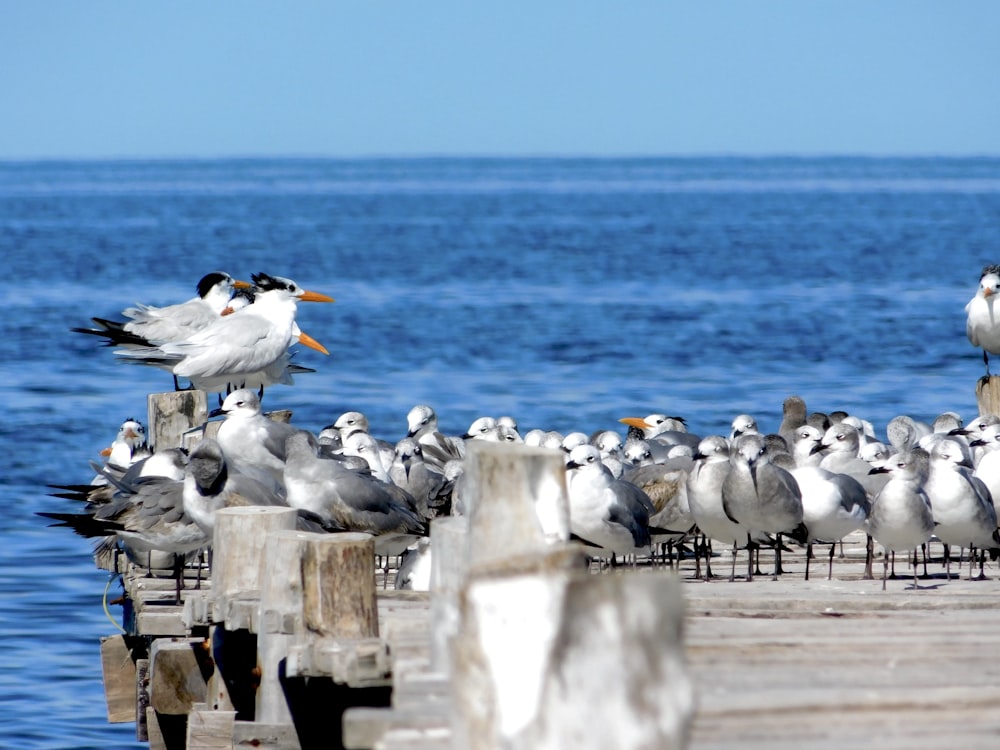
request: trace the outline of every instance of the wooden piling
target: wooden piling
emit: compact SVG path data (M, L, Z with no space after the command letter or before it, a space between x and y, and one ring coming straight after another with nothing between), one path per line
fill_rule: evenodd
M470 568L514 556L544 551L546 545L569 539L569 510L564 457L560 451L511 444L482 441L469 441L467 460L470 486L468 517L469 531Z
M450 672L450 661L451 643L458 630L459 608L459 594L465 581L468 562L468 520L463 517L445 517L432 520L430 533L432 554L431 561L430 605L431 635L431 669L446 674Z
M1000 376L990 376L988 379L985 377L978 379L976 386L976 399L980 415L993 414L1000 414Z
M257 612L257 602L265 575L263 550L269 533L273 531L295 530L298 514L293 508L252 506L219 509L216 514L211 568L214 604L214 621L226 623L228 630L250 629ZM239 607L240 600L248 603L246 607Z
M452 658L452 747L456 750L534 750L567 748L586 750L662 748L667 750L684 748L693 710L692 689L683 667L682 624L684 614L679 580L669 572L635 575L621 574L596 576L566 568L566 560L549 554L472 575L461 597L461 620Z
M204 424L208 419L207 397L204 391L194 390L186 390L149 394L147 398L148 427L147 434L150 446L154 450L171 448L183 446L185 442L185 433Z

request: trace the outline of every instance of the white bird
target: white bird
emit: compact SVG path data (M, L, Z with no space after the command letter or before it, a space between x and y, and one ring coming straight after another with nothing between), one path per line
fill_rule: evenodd
M995 508L1000 497L1000 423L988 426L982 430L980 437L971 442L969 446L983 450L973 473L978 478L983 481L989 491Z
M348 411L340 415L334 423L334 428L338 429L340 434L340 440L342 452L348 438L352 435L359 432L370 435L375 442L378 450L381 465L387 472L395 457L395 446L390 442L371 436L369 420L366 415L358 411Z
M748 433L757 433L759 432L756 420L754 417L748 414L739 414L732 421L729 439L733 440L743 434Z
M123 361L160 367L169 371L175 376L189 379L196 388L215 392L223 382L239 387L264 385L262 374L284 360L290 347L297 342L326 354L330 353L324 347L299 329L295 319L298 301L333 302L329 296L302 289L292 280L260 273L253 276L255 288L254 302L230 315L221 317L183 340L164 343L153 347L118 349L117 353Z
M407 437L417 440L423 448L424 460L439 470L443 470L448 461L461 459L464 455L464 444L461 438L445 435L439 430L438 419L435 411L431 406L424 404L418 404L411 408L407 415Z
M723 508L728 517L746 530L749 547L757 534L775 534L775 560L774 579L780 571L781 534L786 534L802 544L807 544L809 533L803 522L803 510L800 491L794 478L789 472L771 463L767 454L763 437L758 434L749 433L737 438L730 449L730 469L722 485ZM752 580L752 565L748 565L748 580Z
M128 469L132 464L151 455L147 441L145 429L141 422L129 417L120 426L115 439L109 448L102 450L101 454L105 459L105 464L110 467L122 470ZM106 478L99 474L95 479L95 483L103 484L107 482Z
M1000 265L987 265L982 270L976 295L964 306L967 315L966 328L967 336L972 346L983 349L983 359L986 370L986 378L990 377L988 354L1000 354L1000 311L994 308L1000 288Z
M851 476L863 486L870 497L876 496L888 480L882 473L871 474L871 465L859 457L860 445L860 434L852 425L840 423L831 426L824 434L821 446L824 454L819 467L832 472Z
M623 442L621 436L613 430L603 430L592 435L590 442L597 447L600 452L602 461L609 469L615 478L621 478L624 468Z
M926 543L933 536L934 522L929 498L923 488L929 469L929 456L924 450L917 448L909 452L897 454L887 461L882 471L890 473L889 480L875 498L870 510L868 520L868 532L885 550L883 565L883 590L885 590L888 570L888 553L899 551L909 552ZM918 586L915 560L913 570L914 579L913 586Z
M264 415L259 398L253 390L241 389L229 394L218 409L211 411L209 416L225 415L225 420L219 428L216 438L222 448L228 463L233 469L253 478L280 494L282 486L285 460L285 445L287 438L301 430L293 425L273 420Z
M197 284L197 296L184 302L163 307L139 304L124 310L121 314L130 320L123 322L92 318L98 329L72 329L77 332L100 336L108 339L108 345L133 346L145 347L183 340L217 320L230 303L234 288L246 288L250 286L247 282L234 280L229 274L222 272L212 272L202 277Z
M681 444L690 446L692 450L696 450L701 438L688 432L684 419L680 417L673 417L662 414L651 414L644 417L627 417L618 420L641 434L641 437L651 443L657 442L670 446ZM630 429L630 434L634 431Z
M972 474L971 466L954 438L944 438L934 444L930 452L929 470L924 489L930 501L934 523L934 533L943 544L947 545L945 553L946 573L950 579L950 547L977 548L981 551L1000 549L1000 533L997 528L997 514L989 491L984 483Z
M614 554L631 554L648 550L650 545L649 518L654 509L651 501L639 488L627 482L615 479L601 461L600 452L595 446L585 444L574 449L566 466L571 533L580 539L603 550L614 558Z

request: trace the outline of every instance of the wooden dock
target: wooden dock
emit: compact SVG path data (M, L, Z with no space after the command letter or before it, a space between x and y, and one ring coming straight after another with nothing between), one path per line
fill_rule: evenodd
M827 581L825 547L811 566L811 581L803 580L804 556L798 548L784 555L785 575L744 580L744 552L730 582L730 552L716 551L711 582L697 579L691 556L670 568L645 559L616 569L581 566L577 545L551 542L565 520L556 502L539 526L539 498L558 499L562 456L498 446L474 451L473 473L478 489L469 519L437 519L432 526L435 571L430 592L395 591L392 572L376 568L370 536L357 534L310 534L294 531L294 512L240 508L219 511L212 571L188 569L180 603L169 577L152 577L120 558L124 632L101 643L109 722L136 722L137 738L158 750L256 747L277 750L329 747L423 750L554 747L595 748L835 748L850 742L885 749L994 746L1000 741L999 576L996 563L986 565L987 580L968 580L968 562L947 580L939 559L932 559L916 590L902 555L884 592L881 559L876 560L874 580L863 580L865 536L848 537Z
M785 555L788 572L779 579L728 580L728 551L714 558L716 580L694 580L694 561L684 560L675 573L682 582L685 609L683 651L696 705L687 746L693 750L732 748L835 748L850 743L893 749L990 746L1000 740L1000 665L995 656L1000 653L1000 579L994 566L990 581L967 580L967 567L947 581L937 559L914 591L903 563L883 593L880 580L862 581L863 537L848 538L845 557L834 560L834 580L826 581L824 565L814 563L811 581L802 580L802 554ZM386 648L373 648L365 665L348 661L337 679L363 682L365 669L374 668L388 688L384 707L347 706L343 719L343 747L390 750L451 748L449 677L431 668L431 593L385 589L376 581L380 639ZM242 720L210 673L202 688L184 698L152 704L183 712L183 722L150 706L138 727L153 749L185 746L178 725L186 722L184 739L190 748L241 747L290 748L311 746L290 727ZM205 672L191 656L190 644L205 643L214 627L253 632L248 607L231 607L232 624L210 622L211 583L184 592L182 605L173 604L173 583L167 579L150 579L130 565L123 579L134 606L134 624L146 643L184 644L181 674L188 681L193 671ZM135 671L108 671L109 718L135 720ZM290 669L334 676L332 655L298 653ZM647 576L653 567L644 562L623 572L627 576ZM148 667L139 660L140 710L149 703L141 698ZM122 653L118 637L105 642L105 651ZM175 651L157 649L155 659L177 660Z

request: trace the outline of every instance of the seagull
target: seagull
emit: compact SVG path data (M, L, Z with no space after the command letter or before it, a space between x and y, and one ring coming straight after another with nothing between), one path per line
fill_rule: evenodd
M290 507L286 501L269 487L248 476L230 470L221 447L215 439L207 438L200 441L191 451L184 478L183 495L184 511L211 538L214 532L215 512L221 508L238 507ZM343 530L323 523L321 519L313 514L300 510L298 530L315 532Z
M116 535L134 554L147 556L154 552L160 551L173 554L177 579L177 598L179 602L184 559L187 555L211 545L211 538L184 510L182 481L159 477L143 478L128 484L109 475L109 479L121 492L112 502L92 508L82 514L42 513L38 514L57 521L59 526L66 526L85 537L104 537Z
M743 434L748 433L755 433L759 432L756 420L752 415L746 414L739 414L732 421L729 439L733 440Z
M1000 310L995 311L994 307L1000 287L1000 265L988 265L983 268L980 278L978 289L974 297L964 306L967 315L966 330L968 339L972 345L983 349L983 359L986 370L985 380L990 378L988 354L1000 354L1000 322L997 318Z
M438 425L438 418L435 411L431 406L424 404L418 404L411 408L407 415L407 433L406 437L418 441L421 446L425 461L442 472L448 461L460 459L464 456L464 443L460 438L447 436L440 432Z
M945 546L946 575L950 579L950 547L955 546L1000 551L1000 533L997 528L997 514L989 491L983 481L973 475L971 464L964 455L960 444L953 438L944 438L935 443L930 451L929 470L924 489L930 501L934 523L934 533Z
M580 539L611 554L614 565L614 553L626 554L647 551L650 545L649 517L655 510L650 498L636 486L623 480L616 480L602 463L599 449L586 443L573 449L566 464L571 533Z
M288 503L293 507L306 509L344 529L368 533L375 536L376 553L381 556L398 556L407 546L426 534L425 524L410 504L402 500L408 493L378 480L367 473L348 469L339 461L317 456L318 442L309 432L297 431L286 439L284 477Z
M340 415L334 423L334 427L339 430L342 449L346 446L349 437L359 432L370 435L370 424L366 415L358 411L348 411ZM387 472L395 457L395 446L390 442L372 437L378 448L380 463Z
M807 409L805 401L799 396L793 395L786 398L783 403L783 418L778 430L778 434L785 438L790 445L794 442L794 431L807 423Z
M748 543L751 548L755 533L775 534L775 567L773 577L775 581L780 570L781 534L787 534L802 544L807 544L809 533L803 522L803 510L800 490L793 476L787 471L770 463L763 436L751 433L737 438L730 450L730 469L722 485L723 508L727 516L746 530ZM752 564L748 569L748 580L752 580Z
M404 438L396 444L394 461L388 471L394 483L409 492L414 499L424 518L449 514L452 483L447 480L444 473L425 461L421 444L415 438Z
M868 534L885 549L883 565L883 590L885 590L888 570L888 553L898 551L909 552L926 543L934 532L934 521L929 498L923 487L929 471L929 455L922 449L916 448L908 452L897 454L887 461L884 467L873 471L889 472L890 478L872 503L868 519ZM917 588L917 573L914 561L914 588Z
M220 317L210 324L184 339L149 347L116 349L121 361L155 366L169 370L174 376L188 378L195 388L216 392L222 382L240 387L251 384L258 387L264 384L262 374L284 360L289 348L296 342L326 354L330 353L323 346L300 330L295 320L298 301L333 302L329 296L303 289L290 279L259 273L252 276L255 285L254 302L230 315Z
M219 429L216 437L231 468L253 478L280 493L284 474L286 438L302 430L293 425L273 420L264 415L258 395L250 389L240 389L229 394L220 407L210 412L209 417L224 415L225 419Z

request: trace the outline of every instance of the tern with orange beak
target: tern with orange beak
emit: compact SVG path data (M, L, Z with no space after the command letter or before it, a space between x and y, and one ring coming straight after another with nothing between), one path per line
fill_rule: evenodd
M168 370L175 376L189 379L193 387L214 392L228 388L261 387L265 382L251 382L286 357L289 348L297 342L325 354L330 353L322 345L299 329L295 319L298 301L333 302L332 297L303 289L290 279L260 273L253 276L254 288L253 302L228 315L221 316L211 324L184 340L150 347L120 349L115 351L123 361L159 367Z
M1000 354L1000 309L994 309L1000 290L1000 265L987 265L982 271L976 295L968 302L965 308L967 315L967 336L971 344L983 349L983 358L986 369L986 378L990 377L988 354Z

